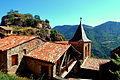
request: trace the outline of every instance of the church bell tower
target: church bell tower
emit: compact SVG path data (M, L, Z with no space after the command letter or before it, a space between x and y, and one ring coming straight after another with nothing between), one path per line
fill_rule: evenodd
M82 24L82 18L80 18L80 23L73 37L70 41L70 43L73 47L74 45L74 49L75 47L81 54L82 52L82 57L80 58L84 59L91 56L91 40L88 39L85 32L83 27Z

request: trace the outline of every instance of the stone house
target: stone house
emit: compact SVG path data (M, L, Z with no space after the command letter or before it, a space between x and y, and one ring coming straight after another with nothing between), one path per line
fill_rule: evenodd
M5 72L10 73L15 73L17 70L22 60L24 55L29 53L30 52L34 49L45 43L46 42L44 42L40 39L38 37L32 36L11 36L9 37L5 37L7 38L0 39L0 60L1 58L0 63L0 69Z
M0 39L0 67L1 71L3 71L9 74L18 73L16 72L25 71L23 70L28 71L32 73L37 76L43 75L47 77L47 79L51 79L51 78L56 76L57 75L63 77L65 77L70 71L76 63L77 62L76 57L77 54L78 56L78 52L73 49L69 44L61 44L57 43L47 42L43 40L38 37L32 36L11 36L9 37L5 37L7 38ZM72 50L71 52L70 54L70 50Z
M40 48L38 48L34 50L29 54L25 55L26 63L28 65L26 65L33 74L38 75L43 75L49 78L47 79L50 79L52 75L53 78L54 77L59 76L64 78L70 71L76 63L77 61L78 60L74 59L76 57L73 57L74 55L71 51L71 54L69 54L69 49L71 49L70 45L63 44L51 43L47 42ZM78 53L74 51L75 54L76 54ZM30 62L32 63L29 63Z

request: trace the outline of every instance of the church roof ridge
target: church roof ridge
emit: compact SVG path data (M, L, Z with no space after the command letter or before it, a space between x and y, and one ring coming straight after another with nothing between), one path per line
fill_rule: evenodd
M81 41L82 40L84 42L91 42L91 40L87 38L87 37L82 24L82 22L81 24L82 18L80 18L80 23L74 35L74 37L69 41Z
M82 36L82 40L85 42L90 42L92 40L88 39L88 38L82 25L81 23Z

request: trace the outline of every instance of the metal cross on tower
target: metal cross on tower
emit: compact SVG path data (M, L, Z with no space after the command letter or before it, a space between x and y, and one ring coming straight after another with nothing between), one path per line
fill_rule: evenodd
M80 23L81 25L82 18L81 16L80 19Z

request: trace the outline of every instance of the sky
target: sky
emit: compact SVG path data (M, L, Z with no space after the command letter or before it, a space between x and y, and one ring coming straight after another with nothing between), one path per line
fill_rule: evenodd
M18 10L19 12L24 14L29 13L35 15L39 15L42 20L48 19L50 22L51 27L54 27L58 25L75 25L79 24L80 18L81 16L82 18L82 23L88 25L95 26L103 23L109 21L116 21L120 22L120 0L1 0L0 3L0 19L5 15L12 9L14 10Z

